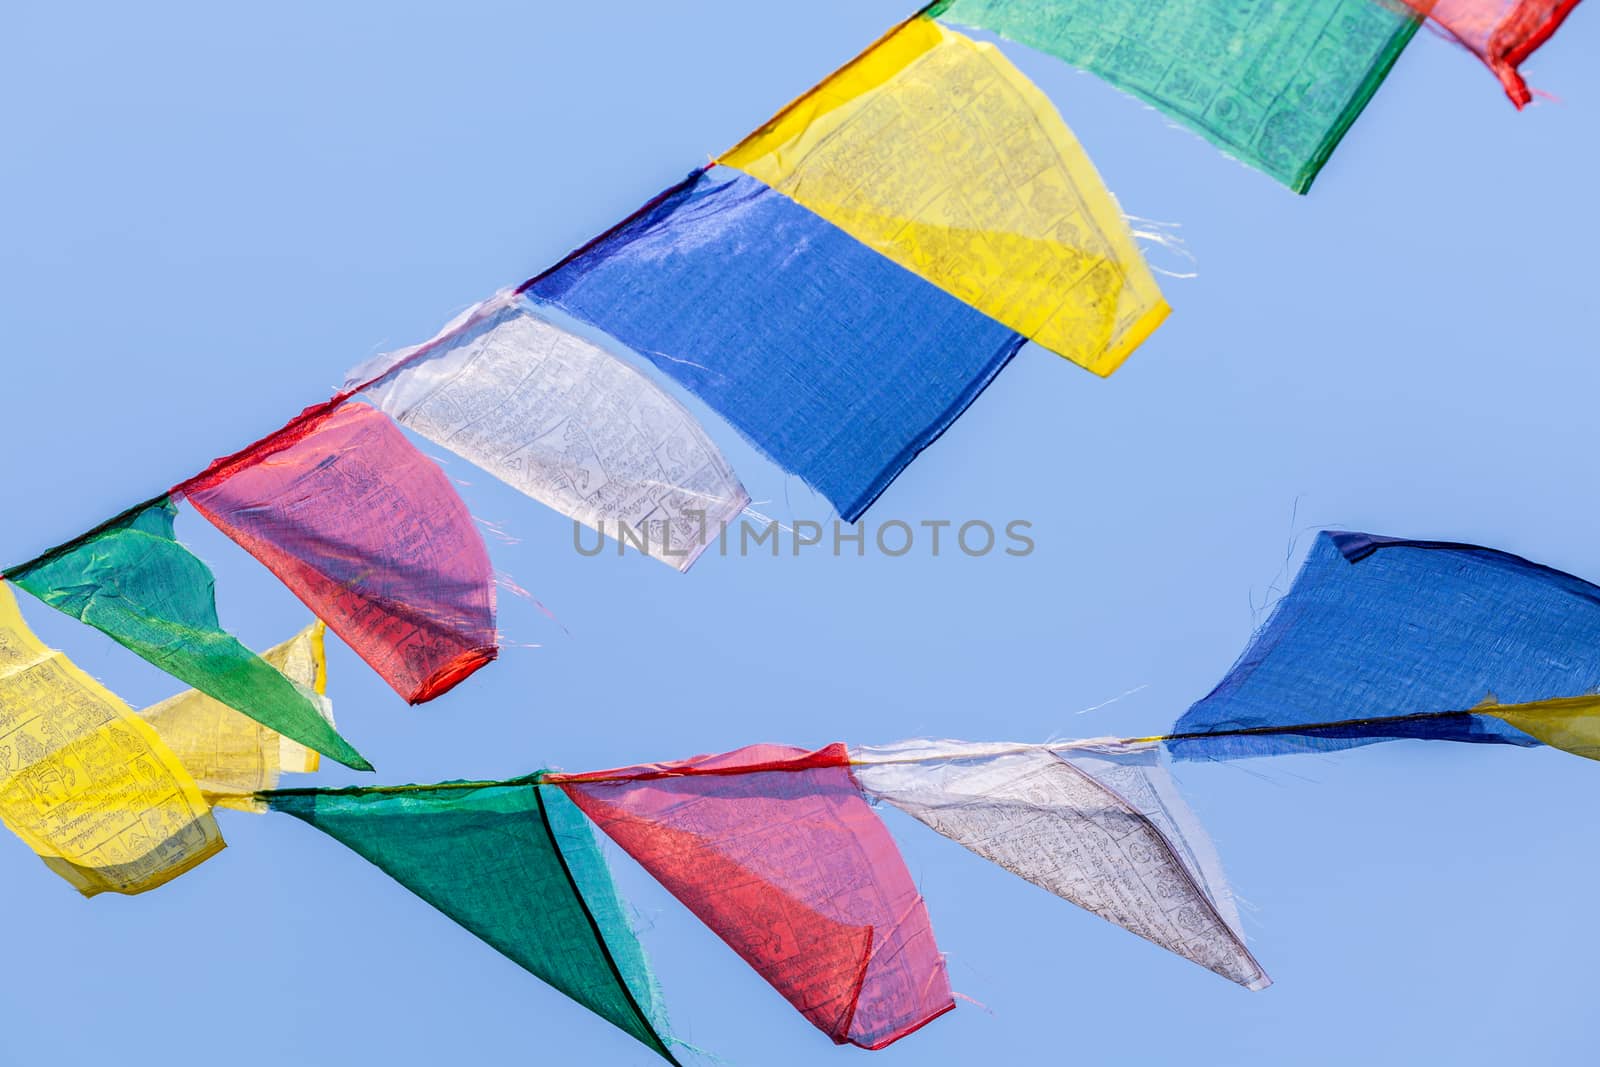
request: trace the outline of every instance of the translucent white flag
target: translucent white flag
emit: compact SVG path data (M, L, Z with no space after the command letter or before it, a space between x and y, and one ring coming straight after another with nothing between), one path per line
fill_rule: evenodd
M366 386L364 395L398 422L463 457L545 505L684 571L750 501L747 492L694 417L667 393L619 358L542 317L531 302L507 290L464 313L428 343L382 356L351 372L347 388Z
M889 746L852 748L854 770L863 790L898 807L945 836L1022 877L1146 939L1250 989L1265 988L1271 981L1244 945L1236 913L1214 853L1159 763L1156 744L1078 742L1057 747L951 741L911 741Z

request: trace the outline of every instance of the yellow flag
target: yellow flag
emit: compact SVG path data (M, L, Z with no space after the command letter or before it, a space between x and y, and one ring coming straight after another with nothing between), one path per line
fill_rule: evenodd
M203 795L212 805L245 811L266 811L265 803L253 799L254 792L275 787L282 772L307 773L318 770L318 754L196 690L187 691L140 712L197 782ZM264 659L294 682L321 697L325 691L326 671L323 622L318 621L291 639L262 654ZM332 725L331 709L324 697L317 705Z
M1101 375L1110 375L1161 322L1169 310L1115 203L1086 154L1046 97L999 52L923 16L903 24L719 159L777 189L892 260L1045 347Z
M223 837L195 781L155 731L121 701L60 654L44 646L26 626L8 585L0 582L0 819L53 869L88 897L104 891L132 894L158 887L223 849Z
M1493 715L1546 744L1586 758L1600 760L1600 695L1586 695L1512 705L1484 704L1472 710Z

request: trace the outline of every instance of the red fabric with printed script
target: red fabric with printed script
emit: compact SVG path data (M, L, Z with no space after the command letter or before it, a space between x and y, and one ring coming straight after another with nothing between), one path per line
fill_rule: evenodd
M593 820L833 1041L881 1049L954 1007L942 954L937 948L925 906L886 827L870 809L849 768L843 744L813 752L773 745L753 746L722 755L571 776L550 776Z
M206 518L263 563L411 704L441 695L496 656L494 578L484 542L462 500L436 465L418 452L387 416L363 404L327 405L310 409L281 430L177 487Z
M1551 36L1577 4L1579 0L1403 0L1409 7L1428 17L1448 34L1480 57L1499 78L1508 95L1519 109L1532 100L1532 94L1518 71L1520 64Z

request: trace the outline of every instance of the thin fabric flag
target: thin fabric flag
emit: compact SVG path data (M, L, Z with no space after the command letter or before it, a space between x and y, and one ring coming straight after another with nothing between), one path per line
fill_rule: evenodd
M125 704L60 654L44 646L28 628L8 587L0 583L0 819L54 870L87 897L106 891L134 894L159 887L223 849L223 837L201 792L174 752Z
M321 710L319 695L294 683L220 627L214 595L214 578L209 568L174 538L176 507L165 497L130 510L78 539L8 572L5 577L51 606L99 630L164 671L262 725L350 767L369 771L372 767L335 730Z
M1418 26L1418 19L1394 0L939 0L928 12L942 21L988 30L1051 54L1091 72L1183 123L1234 157L1303 194L1377 90Z
M253 812L266 811L266 806L253 794L276 786L282 773L311 773L319 769L319 754L270 729L197 690L191 690L140 711L140 717L151 726L196 781L206 801L213 806ZM331 703L325 699L326 667L322 622L317 622L286 642L262 654L262 658L303 690L319 695L319 708L332 726Z
M313 408L288 426L242 452L220 460L179 488L196 510L266 566L410 704L422 703L441 695L496 657L495 587L487 550L470 513L439 467L416 450L387 416L363 403Z
M355 389L401 424L464 457L534 499L605 534L639 546L650 556L686 572L724 524L736 519L751 499L724 458L691 414L659 387L612 354L545 319L527 299L506 292L467 311L429 343L382 357L351 372L348 388Z
M866 52L794 103L719 160L774 187L875 250L1035 342L1101 375L1109 375L1156 329L1169 310L1115 203L1086 154L1047 98L996 49L920 16L903 23Z
M1322 532L1289 590L1222 682L1177 722L1166 744L1178 759L1218 759L1345 748L1386 740L1416 738L1531 746L1542 742L1593 758L1600 749L1600 654L1600 587L1513 555L1472 545L1388 538L1359 533Z
M334 837L505 956L672 1062L656 987L591 830L559 790L540 789L535 775L513 781L326 790L281 790L263 795L273 810L290 814Z
M827 499L845 521L855 522L904 468L960 415L1024 343L1023 337L863 245L829 222L749 176L723 167L695 172L607 234L529 284L527 293L607 332L706 402L779 466L798 475Z
M834 1042L879 1050L955 1007L943 961L923 902L887 829L871 810L852 775L844 745L814 751L760 744L722 755L587 774L550 776L586 814Z
M1579 0L1403 0L1406 5L1430 19L1452 38L1480 57L1499 79L1508 96L1519 110L1531 102L1533 95L1520 74L1519 66L1554 34Z
M1023 878L1155 944L1250 989L1264 989L1271 981L1246 947L1233 901L1211 846L1159 763L1159 745L1081 742L1057 747L947 741L913 741L892 745L850 749L855 776L868 794L893 804L936 831Z

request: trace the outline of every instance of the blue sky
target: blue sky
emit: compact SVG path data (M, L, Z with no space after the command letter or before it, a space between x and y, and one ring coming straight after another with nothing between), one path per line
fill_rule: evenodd
M587 769L774 741L880 743L917 735L1016 740L1159 732L1221 676L1320 525L1483 543L1600 579L1600 507L1590 500L1600 362L1587 311L1599 235L1591 208L1600 69L1587 61L1600 18L1586 5L1528 67L1532 82L1563 97L1518 115L1475 59L1422 34L1306 199L1297 197L1091 77L1015 46L1007 52L1058 104L1130 214L1180 224L1200 277L1163 281L1175 315L1111 381L1100 381L1031 345L882 499L867 520L1031 521L1037 548L1029 557L707 558L686 578L640 556L579 558L569 522L453 459L470 508L518 538L490 551L560 622L506 595L504 659L443 700L412 710L337 644L330 679L341 726L390 782ZM3 557L20 560L171 484L328 394L352 363L427 336L463 306L538 270L738 138L906 13L888 0L668 4L589 4L24 5L7 12L0 164L0 322L6 339ZM1589 1051L1585 1019L1600 941L1589 916L1600 770L1558 752L1399 743L1339 754L1177 770L1244 901L1252 947L1279 984L1251 995L996 869L903 817L887 816L924 891L957 989L976 1000L872 1061L933 1067L974 1062L1341 1064L1564 1062ZM228 851L159 893L84 902L8 838L0 1063L375 1063L652 1062L644 1051L501 958L331 840L288 818L227 815ZM836 1049L625 858L616 865L660 975L678 1035L737 1064L779 1067L859 1060L869 1053ZM179 532L217 571L224 623L257 648L288 637L307 612L258 565L188 512ZM37 631L136 705L170 694L176 684L93 632L28 603ZM827 505L696 407L764 511L783 520L831 518Z

